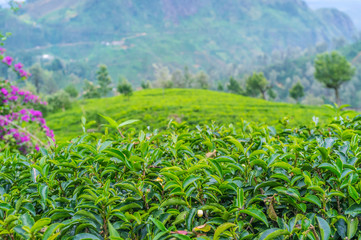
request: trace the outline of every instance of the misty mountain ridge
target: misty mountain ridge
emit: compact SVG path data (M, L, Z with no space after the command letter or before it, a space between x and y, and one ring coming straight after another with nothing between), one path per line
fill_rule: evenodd
M86 59L91 64L105 63L110 66L111 73L122 72L134 82L139 82L135 76L149 76L153 62L176 66L190 65L206 68L232 63L241 64L254 64L252 59L263 54L270 54L272 51L298 47L302 49L324 42L330 42L339 36L349 40L356 32L353 22L347 15L335 9L311 10L303 0L154 0L150 1L136 0L107 1L101 0L31 0L15 15L4 9L0 14L3 20L0 24L1 29L13 32L13 36L6 42L6 46L12 51L25 50L36 55L51 54L66 60L79 60Z

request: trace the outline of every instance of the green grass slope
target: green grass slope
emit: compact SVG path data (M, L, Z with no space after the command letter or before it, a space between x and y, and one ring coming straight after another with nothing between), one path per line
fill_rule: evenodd
M47 117L48 124L55 132L58 139L62 140L77 136L81 133L81 128L80 124L82 115L86 117L88 122L92 120L97 122L93 130L100 131L99 125L106 122L98 114L109 116L118 121L125 121L131 119L139 119L140 121L132 126L139 128L145 128L150 125L151 129L166 126L171 119L181 122L186 122L191 125L202 124L209 124L213 121L224 124L232 123L236 125L242 122L242 120L264 123L278 127L282 126L279 121L286 117L289 119L289 125L291 126L312 124L312 117L315 116L319 117L321 121L326 119L329 114L333 114L326 108L322 107L295 105L290 104L269 102L259 99L250 98L232 94L205 90L189 89L153 89L138 91L128 100L122 96L100 99L96 99L76 102L71 110L54 114Z

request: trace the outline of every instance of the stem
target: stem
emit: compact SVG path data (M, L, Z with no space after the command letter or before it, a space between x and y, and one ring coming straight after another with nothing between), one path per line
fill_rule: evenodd
M320 240L318 235L316 231L314 226L312 225L311 224L310 228L312 231L316 239L316 240Z
M121 130L117 128L118 131L122 138L125 138L121 131L119 131Z
M339 107L341 104L340 98L339 95L339 89L338 88L334 88L335 92L335 96L336 102L338 105Z

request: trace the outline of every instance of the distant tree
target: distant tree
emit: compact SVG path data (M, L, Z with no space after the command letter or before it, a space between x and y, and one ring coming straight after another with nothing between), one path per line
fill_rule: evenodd
M194 77L192 73L190 71L188 67L189 66L185 66L184 68L183 75L186 89L187 88L192 88L193 83L194 81Z
M59 71L63 72L64 70L64 66L60 59L56 58L49 64L49 66L47 68L48 70L53 71Z
M75 98L78 97L79 94L77 90L74 85L71 84L71 85L66 86L64 90L67 94L68 93L71 98Z
M185 88L186 86L186 82L184 81L184 77L182 71L178 69L176 70L172 73L172 75L171 80L173 84L174 87L177 88Z
M197 73L196 78L195 76L197 87L203 89L209 89L210 86L209 77L204 71L199 71L201 72Z
M269 88L267 94L268 92L268 96L271 97L269 98L273 100L277 98L277 94L276 91L275 91L271 88Z
M142 89L147 89L151 88L151 84L149 80L145 81L142 81L141 85Z
M224 87L223 83L219 82L218 81L217 90L222 92L223 90L224 92Z
M173 87L172 76L170 73L169 68L165 66L153 64L154 70L156 72L154 72L156 80L156 86L162 88L171 88Z
M108 71L106 65L100 65L98 70L96 74L96 76L99 86L99 92L101 97L107 96L111 89L110 85L112 81L108 73Z
M39 93L41 88L41 85L44 81L44 75L43 70L40 65L41 64L34 64L30 69L31 76L29 80L33 83L36 89L36 92Z
M352 67L345 57L334 51L335 52L317 55L315 62L315 70L316 70L314 75L317 80L323 84L326 88L334 89L335 93L335 99L337 104L341 106L341 102L339 94L339 90L342 84L351 80L355 73L355 68Z
M42 92L46 93L47 94L52 94L58 91L59 87L58 89L57 83L51 76L52 75L51 73L49 78L47 77L45 77L42 85L43 86L42 88Z
M230 77L229 83L228 83L227 87L228 91L232 93L237 94L243 95L243 90L239 83L234 77Z
M120 78L120 81L117 87L117 91L122 94L126 97L128 98L128 101L131 95L132 97L133 91L132 85L128 82L129 81L125 78Z
M71 102L69 94L62 90L61 90L53 94L48 96L47 100L48 104L48 111L53 112L55 112L59 110L63 110L63 111L70 108L71 106Z
M293 86L289 91L290 96L294 99L295 99L297 103L299 103L301 98L304 97L305 93L304 95L304 88L300 81L297 82L297 83L293 85Z
M270 87L269 83L262 72L260 73L254 73L246 79L246 86L247 94L251 96L256 96L260 94L262 95L262 98L266 100L266 94Z
M101 97L98 89L100 88L96 86L91 82L87 80L84 81L84 86L83 91L84 89L83 98L88 99L97 98Z
M317 53L321 53L326 52L328 48L328 44L325 42L320 42L322 43L318 43L316 46L316 51Z

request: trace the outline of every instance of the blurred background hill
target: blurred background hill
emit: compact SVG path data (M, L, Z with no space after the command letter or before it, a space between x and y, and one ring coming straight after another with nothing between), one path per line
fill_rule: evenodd
M195 73L203 71L210 81L210 89L217 89L217 85L226 88L230 76L236 77L242 86L244 77L255 71L263 71L275 90L275 101L291 101L288 96L288 89L297 81L302 82L308 94L303 102L310 104L327 103L332 101L328 98L329 92L313 79L313 60L316 54L335 49L340 51L347 56L349 60L358 66L360 49L357 19L351 17L353 1L342 1L338 8L330 8L333 1L299 0L172 0L123 0L115 1L93 0L28 0L15 14L5 8L0 11L0 28L4 31L11 31L13 35L6 42L7 50L17 56L28 66L39 64L52 79L42 91L46 94L58 91L71 83L81 91L85 79L95 82L95 73L99 64L106 64L115 83L120 76L127 78L135 87L139 87L143 81L155 81L160 74L166 73L170 78L186 68ZM357 107L361 94L357 90L361 82L356 74L355 80L344 86L342 97L344 101Z

